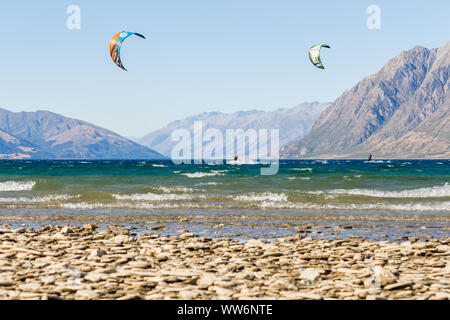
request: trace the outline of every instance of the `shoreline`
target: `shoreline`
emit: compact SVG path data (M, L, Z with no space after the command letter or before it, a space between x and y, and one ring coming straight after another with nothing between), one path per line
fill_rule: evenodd
M69 225L81 227L86 224L95 224L100 231L106 229L111 225L128 229L137 234L143 234L156 231L157 235L164 236L179 235L180 230L186 230L200 237L222 238L227 237L240 240L256 239L274 241L278 238L293 237L297 236L331 240L342 239L364 239L376 241L402 242L412 239L427 241L434 239L450 238L450 218L448 214L438 213L426 214L370 212L333 212L327 213L305 212L293 214L287 211L270 212L251 210L242 211L226 210L219 212L211 212L207 210L198 210L194 212L166 210L155 213L142 211L132 212L123 212L119 210L109 212L90 210L86 212L75 210L71 212L66 210L52 211L48 209L28 209L22 212L9 209L0 209L0 227L17 228L32 228L36 230L48 225Z
M430 299L435 300L450 299L450 238L425 241L413 239L401 243L360 239L345 239L329 240L298 236L276 239L272 242L252 239L241 241L225 238L214 239L196 236L184 230L177 236L167 236L151 233L133 234L130 230L114 226L101 232L93 224L81 226L46 226L35 230L31 228L0 229L0 299L184 299L219 299L223 300L252 299L341 299Z

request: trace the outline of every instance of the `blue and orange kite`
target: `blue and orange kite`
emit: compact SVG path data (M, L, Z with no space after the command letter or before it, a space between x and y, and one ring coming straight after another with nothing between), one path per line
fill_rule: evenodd
M109 50L110 48L110 54L112 59L116 65L126 71L127 71L123 65L121 61L120 54L121 45L125 39L132 35L136 35L144 39L146 38L141 34L132 32L123 31L118 33L111 39Z

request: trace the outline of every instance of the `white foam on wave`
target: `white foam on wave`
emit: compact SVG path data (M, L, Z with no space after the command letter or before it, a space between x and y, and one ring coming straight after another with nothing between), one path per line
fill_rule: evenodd
M259 164L259 161L249 160L230 160L226 162L229 165L254 165Z
M222 183L214 182L208 182L204 183L199 183L195 185L197 186L211 186L222 185Z
M274 194L266 193L243 196L235 200L244 201L238 206L246 208L255 206L264 210L276 209L297 210L341 210L364 211L398 211L421 212L450 212L450 201L442 202L434 201L414 203L327 203L301 202L289 202L284 194ZM200 209L236 208L236 202L228 204L221 204L209 202L192 202L188 201L170 202L157 202L133 201L101 202L58 202L49 202L44 204L46 208L59 208L79 210L110 209L181 209L185 208ZM14 208L24 206L20 203L14 203L8 202L8 207Z
M288 180L309 180L312 178L308 177L289 177Z
M83 202L79 202L77 203L64 203L60 204L60 207L67 209L86 209L84 210L94 209L105 208L105 204L101 203L91 203Z
M314 203L300 203L284 202L263 201L257 205L263 209L292 209L299 210L303 209L314 210L368 210L403 211L416 211L420 212L427 211L443 211L450 212L450 202L435 202L437 203L430 202L418 203L396 204L374 203L365 203L359 204L345 203L347 204L339 203L320 204Z
M239 201L251 202L266 201L280 202L284 202L288 200L287 195L283 193L279 194L268 192L264 192L266 193L253 193L246 195L237 196L233 198L234 200Z
M14 181L7 181L3 182L0 182L0 192L5 191L27 191L32 190L32 189L36 183L35 181L26 181L22 182Z
M82 202L77 203L63 203L58 206L66 209L79 209L83 210L106 209L171 209L188 208L207 209L211 207L203 204L195 203L154 203L138 202L104 203L98 202L94 203ZM217 206L213 207L217 209Z
M217 208L217 206L211 206L207 204L197 203L184 202L185 203L138 203L128 204L130 208L131 207L135 209L175 209L186 208L193 209L191 208L198 209L202 209Z
M43 203L55 201L62 201L71 199L78 198L81 196L79 195L45 195L47 196L35 197L1 197L0 199L0 203Z
M133 194L127 195L115 194L111 195L117 200L121 200L142 201L169 201L190 200L196 198L206 198L206 196L202 195L180 194L163 194L148 193L144 194Z
M371 197L386 198L425 198L450 197L450 186L447 182L442 186L436 186L428 188L423 188L407 190L397 191L386 191L371 189L340 189L325 191L317 191L307 192L310 194L323 194L346 195L358 195Z
M314 170L311 168L294 168L290 170L297 171L307 171L311 172Z
M166 165L158 164L152 164L153 167L160 167L158 168L164 167L168 167Z
M176 192L191 193L196 192L200 192L204 190L200 190L186 187L181 186L169 187L161 186L156 188L158 190L167 193Z
M221 176L225 175L222 173L226 171L227 170L218 170L214 171L214 170L210 172L204 172L186 173L181 174L190 178L199 178L217 176Z

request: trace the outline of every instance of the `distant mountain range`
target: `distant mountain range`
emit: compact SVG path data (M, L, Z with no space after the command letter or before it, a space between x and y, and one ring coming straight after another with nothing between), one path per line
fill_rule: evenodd
M25 112L12 112L0 108L0 159L129 159L160 159L165 157L149 148L140 145L109 130L94 125L84 121L69 118L47 111Z
M156 150L164 155L169 156L173 147L177 143L171 141L171 133L177 129L188 129L192 134L195 121L202 121L204 131L211 127L220 130L225 138L226 129L242 129L245 131L249 129L269 129L279 129L279 138L280 146L283 146L302 137L308 133L314 121L330 103L325 103L313 102L311 103L303 103L293 108L281 109L268 112L255 110L249 111L242 111L230 114L218 112L207 112L172 122L163 128L155 131L141 138L135 138L135 141Z
M176 142L171 142L171 133L177 129L186 129L192 132L195 121L203 121L203 131L210 128L219 129L225 137L225 129L280 129L281 158L366 158L370 152L377 158L450 158L450 115L449 84L450 42L438 49L416 47L393 58L377 73L362 80L350 90L346 90L334 103L304 103L289 109L280 109L268 112L253 110L229 114L218 112L203 113L173 122L164 127L141 138L136 138L134 142L111 131L80 120L68 118L48 111L24 112L12 112L0 108L0 159L161 159L169 155Z
M366 158L370 152L377 158L450 158L450 114L449 85L450 41L444 46L438 49L429 49L422 47L416 47L393 58L377 73L362 80L350 90L346 91L320 115L314 124L310 133L303 138L283 148L280 155L284 158Z

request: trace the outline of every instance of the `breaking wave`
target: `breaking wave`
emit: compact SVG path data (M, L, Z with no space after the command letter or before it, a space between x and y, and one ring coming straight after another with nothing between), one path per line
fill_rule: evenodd
M326 204L308 203L277 202L269 201L263 201L257 205L262 209L295 209L302 210L300 209L315 210L375 210L398 211L450 211L450 202L441 202L417 203L397 204L375 203L364 203L360 204L346 203L330 203Z
M218 171L204 172L186 173L181 174L190 178L199 178L216 176L220 176L224 175L223 171L222 171L216 170Z
M27 191L32 190L32 189L36 183L35 181L18 182L16 181L7 181L5 182L0 182L0 192L5 191Z
M98 202L94 203L82 202L77 203L64 203L60 205L61 208L70 209L81 209L85 210L104 209L172 209L187 208L191 208L206 209L211 207L205 204L193 203L150 203L140 202L108 203L104 203Z
M127 195L115 194L111 195L117 200L121 200L142 201L170 201L189 200L197 198L204 198L207 196L201 195L179 194L163 194L148 193L144 194L135 194Z
M197 186L215 186L220 185L223 183L213 182L209 182L205 183L199 183L195 185Z
M407 190L397 191L387 191L367 189L340 189L325 191L317 191L307 192L310 194L322 194L345 195L356 195L372 197L383 198L429 198L446 197L450 197L450 186L447 182L442 186L436 186L428 188L423 188Z
M192 188L179 186L173 187L169 187L161 186L156 188L158 190L167 193L176 192L191 193L201 191L203 190L197 190Z
M266 201L281 202L286 201L288 200L287 195L283 193L279 194L277 194L269 192L259 194L255 193L251 193L251 194L234 197L234 200L239 201L251 202L258 201Z
M42 203L56 201L62 201L71 199L78 198L81 196L79 195L74 196L70 195L46 195L48 196L34 197L0 197L0 203Z

